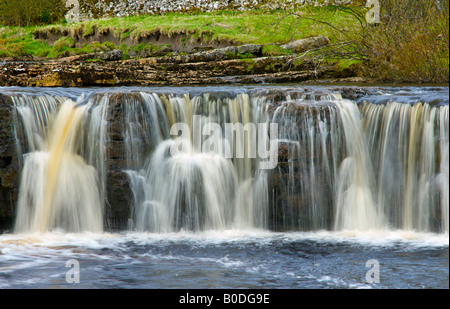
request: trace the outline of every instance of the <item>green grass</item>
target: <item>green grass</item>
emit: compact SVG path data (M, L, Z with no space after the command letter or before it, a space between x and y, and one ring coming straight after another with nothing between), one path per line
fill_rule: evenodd
M60 24L38 27L0 27L0 56L14 56L26 54L38 57L56 58L62 56L119 48L126 52L147 49L155 50L154 47L139 44L139 40L152 33L160 33L171 37L183 33L186 37L183 43L200 39L205 42L216 40L227 40L245 44L249 43L262 44L282 44L294 40L317 35L324 35L329 37L332 42L341 39L332 28L324 24L307 19L286 16L286 12L275 11L271 13L263 11L242 12L221 11L209 13L193 13L189 14L173 13L169 14L99 19L92 20L70 25L66 24ZM133 43L115 45L109 42L89 44L79 48L75 48L71 38L61 38L51 45L44 40L33 40L33 33L38 32L64 36L85 38L97 32L111 32L118 40L133 39ZM319 8L305 7L298 13L309 18L322 19L334 24L341 28L351 28L355 26L355 21L349 14L331 11L327 8ZM271 50L267 50L267 54L283 54L280 50L273 46Z
M31 27L0 27L0 57L31 55L35 57L52 58L111 50L117 48L123 51L126 59L134 54L138 57L146 57L163 49L165 45L151 45L147 39L159 34L179 39L184 46L201 41L205 47L212 42L228 42L235 44L263 44L263 56L278 56L291 55L291 51L283 49L279 45L295 40L315 36L327 36L331 44L328 53L325 49L307 54L315 62L318 58L321 63L336 63L336 69L343 71L361 66L361 73L365 76L377 78L381 80L443 82L448 82L448 10L438 10L420 11L409 4L429 4L435 2L402 0L383 0L381 16L388 19L376 27L362 30L360 22L350 13L328 7L314 7L304 6L294 12L277 10L273 11L254 10L247 12L228 11L188 13L176 13L128 17L96 19L74 24L61 23L47 26ZM114 36L114 42L92 42L93 34L108 34ZM307 60L303 55L295 59L294 64L300 64ZM36 33L42 38L51 37L55 42L34 39ZM231 58L252 58L252 55L227 55ZM91 43L80 46L79 40L90 38ZM359 6L363 19L366 8ZM428 16L425 23L420 16ZM441 2L448 5L448 0Z
M181 33L186 33L194 39L200 37L208 39L233 40L238 42L266 44L271 43L285 43L293 39L298 39L314 35L332 35L333 31L330 27L307 19L300 19L292 17L286 17L286 12L276 12L270 13L263 11L241 12L219 11L221 12L187 14L173 13L169 14L101 19L88 21L76 26L83 28L83 35L90 35L95 28L100 29L108 28L118 36L127 37L138 39L147 33L158 31L169 36ZM306 7L299 14L313 18L326 20L331 23L336 24L341 28L352 27L355 21L349 14L331 11L327 8L318 8Z

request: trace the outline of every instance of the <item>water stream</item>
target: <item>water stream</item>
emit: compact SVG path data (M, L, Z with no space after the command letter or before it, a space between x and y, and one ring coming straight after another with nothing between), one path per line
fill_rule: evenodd
M82 278L77 287L174 288L448 288L449 176L448 87L352 88L327 87L265 86L228 87L76 89L1 88L14 105L15 132L21 173L14 230L0 235L0 288L67 287L65 262L71 258L80 261ZM130 194L126 224L120 231L108 229L107 223L116 206L109 188L114 173L125 173ZM367 283L365 262L372 259L380 261L382 268L381 283ZM348 88L362 93L346 99Z

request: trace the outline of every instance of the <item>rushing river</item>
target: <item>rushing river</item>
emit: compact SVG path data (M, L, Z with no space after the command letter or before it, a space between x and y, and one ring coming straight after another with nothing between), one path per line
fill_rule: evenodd
M0 235L0 289L42 288L249 289L383 289L387 288L436 289L449 288L448 148L448 87L368 87L363 89L331 87L266 86L226 87L76 89L0 88L14 103L17 142L22 166L14 228ZM172 142L169 132L175 123L187 123L188 136L196 134L197 126L232 123L254 124L259 137L274 136L273 132L257 123L278 123L277 149L283 161L273 170L259 169L267 158L242 158L233 152L229 158L222 150L211 153L195 149L168 155ZM121 217L128 225L112 229L105 224L121 207L110 193L111 176L123 171L129 181L129 212ZM123 122L109 131L108 122L118 120L107 115L118 112ZM221 145L228 141L219 134L217 141ZM350 99L345 98L349 89L353 93ZM242 141L247 152L251 145Z
M84 288L215 289L313 289L332 288L345 289L398 288L402 289L449 288L449 260L448 235L424 234L400 231L348 232L278 233L259 231L230 231L221 232L154 234L145 233L91 234L73 234L51 233L43 235L14 235L8 234L0 236L0 288ZM79 261L79 283L67 283L65 275L72 269L66 266L66 262L72 259ZM374 265L365 266L368 260L377 260L379 264L379 283L368 281L366 275Z

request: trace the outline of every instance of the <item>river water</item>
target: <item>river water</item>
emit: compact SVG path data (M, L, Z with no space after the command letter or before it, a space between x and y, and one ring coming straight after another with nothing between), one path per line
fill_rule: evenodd
M0 288L91 288L109 289L113 288L140 289L312 289L332 288L345 289L398 288L402 289L449 288L449 260L448 235L429 234L400 231L345 232L277 233L262 231L244 231L231 230L219 232L155 234L130 232L93 234L69 234L59 233L19 235L3 234L0 238ZM79 261L79 283L67 283L66 276L73 266L66 267L67 261L72 259ZM373 264L365 265L370 260L377 260L379 264L379 283L373 281L367 273L375 268Z
M132 289L365 289L449 289L449 254L448 213L437 223L409 221L398 214L391 198L388 181L384 186L380 186L379 195L389 197L383 210L393 218L390 226L376 223L373 228L362 231L344 223L336 225L336 229L324 229L311 225L316 230L303 232L297 231L274 232L264 228L248 226L207 230L187 231L183 227L178 231L149 231L144 229L117 231L68 233L55 227L51 232L25 231L7 231L0 235L0 289L74 288L101 289L119 288ZM412 104L418 101L427 103L432 107L448 105L448 87L417 87L387 88L373 87L353 100L366 100L375 104L385 104L389 102ZM80 104L99 89L66 89L2 88L5 93L47 94L53 96L67 96ZM173 88L169 87L150 90L159 93L202 93L213 90L236 94L251 91L265 91L259 86L245 87L223 87L219 89L204 87ZM424 209L432 216L432 212L427 210L425 202L407 212L415 215L415 209ZM344 198L343 212L347 214L351 210ZM118 88L110 91L136 91L129 88ZM409 190L414 201L414 195L413 184ZM367 110L369 116L377 111ZM327 87L318 87L329 91ZM384 151L379 157L385 157Z

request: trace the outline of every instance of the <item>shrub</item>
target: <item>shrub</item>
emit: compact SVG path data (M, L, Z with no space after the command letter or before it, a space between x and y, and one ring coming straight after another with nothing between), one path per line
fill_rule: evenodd
M329 25L344 38L341 43L336 43L315 53L310 53L313 57L341 60L345 59L362 61L361 73L367 76L386 81L405 82L449 82L449 0L379 0L380 6L380 23L371 25L366 22L365 14L368 10L362 7L357 8L339 5L333 8L350 14L358 20L352 29L338 29L326 21L322 20L318 21Z
M449 58L449 0L380 0L381 14L381 23L367 31L365 36L358 43L360 52L364 54L367 59L365 67L366 74L389 80L393 78L400 81L409 82L448 82L449 70L448 66Z
M27 26L47 24L62 20L66 11L64 0L0 0L0 24L7 26Z

